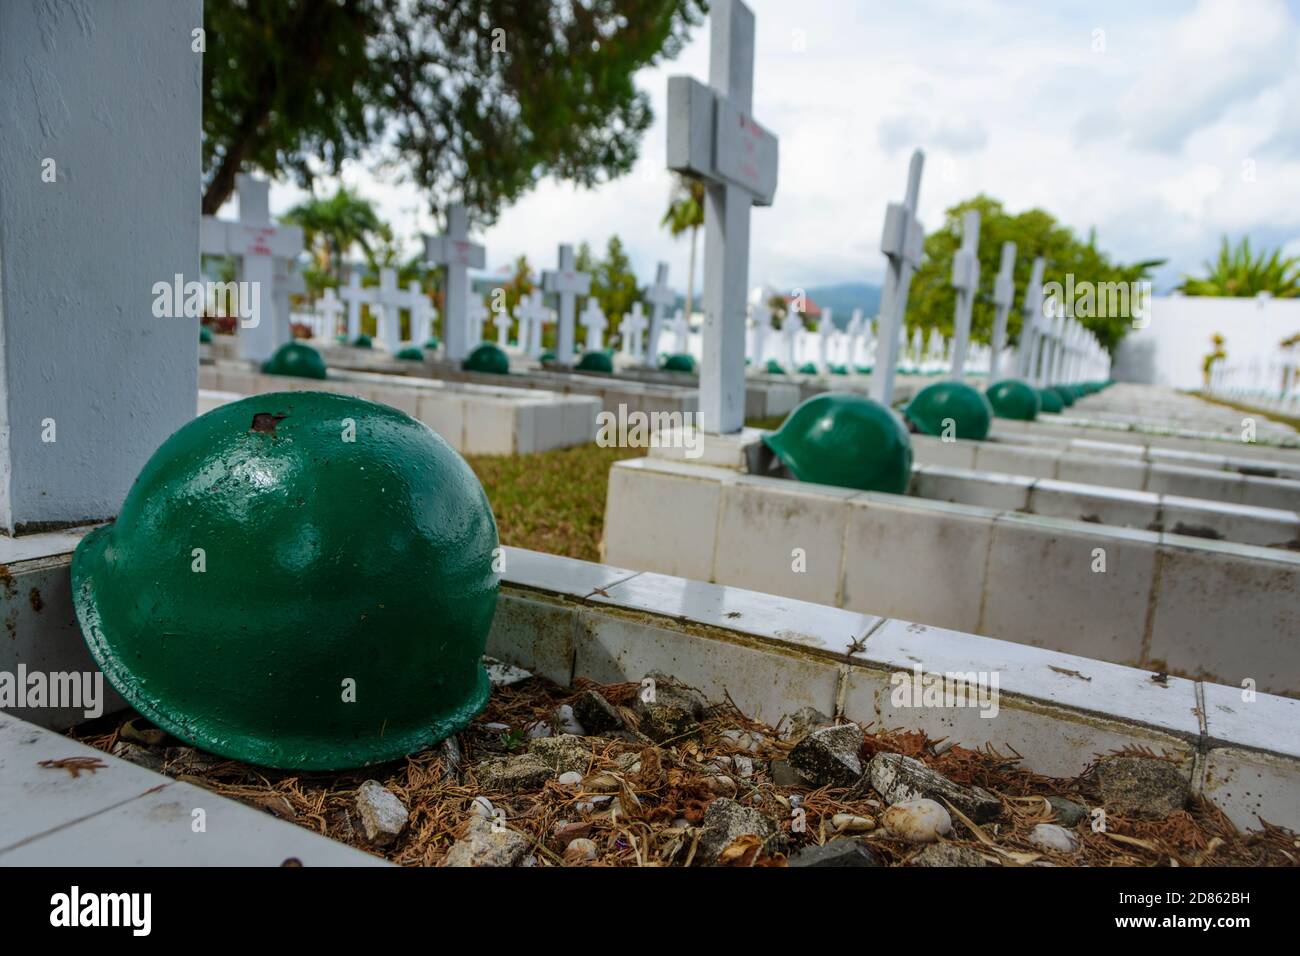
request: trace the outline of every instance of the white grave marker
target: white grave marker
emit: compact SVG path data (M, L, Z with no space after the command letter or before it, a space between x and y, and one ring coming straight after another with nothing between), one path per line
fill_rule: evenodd
M667 263L660 262L657 267L655 284L646 289L643 295L644 300L650 307L648 343L645 354L651 364L657 364L658 358L657 348L664 317L667 309L675 305L677 295L667 284L669 267Z
M375 287L362 287L360 274L354 270L350 275L348 285L340 289L340 296L347 305L348 314L347 321L347 340L350 345L361 333L361 306L366 305L374 306L377 302L377 295Z
M515 316L519 323L519 340L523 351L531 357L538 358L542 352L543 327L552 320L551 311L543 305L542 291L535 289L526 297L522 298L515 310Z
M753 205L771 205L777 183L778 139L752 119L755 20L752 12L738 0L714 0L711 11L709 86L687 77L670 77L668 87L667 165L670 169L695 174L706 182L704 316L700 406L702 429L716 433L738 432L743 426L745 402L744 360L747 304L750 211Z
M590 297L580 318L580 322L586 334L585 350L589 352L600 351L603 347L603 334L608 325L608 321L595 297Z
M950 376L959 381L964 377L969 343L974 300L978 291L980 268L978 253L980 222L980 213L976 210L969 210L963 215L962 230L962 243L958 252L954 255L952 273L952 284L956 292L953 339L951 349Z
M325 337L332 339L339 335L339 321L344 312L344 305L333 288L327 288L322 297L317 303L316 310L323 320L325 328Z
M1036 257L1033 263L1030 278L1026 286L1022 301L1022 328L1019 343L1019 377L1033 384L1038 385L1035 362L1037 345L1042 318L1043 280L1045 265L1044 257Z
M755 366L761 366L766 360L767 341L772 331L772 315L771 310L764 302L756 302L750 306L753 325L751 360Z
M497 332L497 344L503 351L509 346L509 336L512 319L503 302L498 302L494 310L493 316ZM519 337L519 345L523 347L522 333Z
M888 262L877 329L877 358L870 387L871 396L887 406L892 403L900 343L904 334L903 324L911 278L921 261L924 243L924 231L916 215L924 156L922 150L915 150L910 161L907 190L904 203L889 203L882 235L881 248Z
M445 235L424 237L426 261L443 265L445 269L444 299L442 331L445 354L449 361L459 362L468 354L470 338L469 327L469 307L470 285L467 269L483 269L485 262L485 248L468 240L468 212L463 204L452 204L447 211L448 227Z
M989 373L989 383L1000 381L1002 374L1002 354L1006 344L1006 334L1008 315L1014 299L1014 267L1017 249L1015 242L1006 240L1002 247L999 271L994 283L993 294L995 312L991 338L991 347Z
M641 336L648 326L650 321L644 313L643 303L639 302L634 303L629 313L624 316L618 328L621 338L621 351L623 355L635 360L641 359L643 354Z
M424 292L417 280L411 280L408 284L408 299L411 319L410 323L412 344L422 349L432 335L432 323L436 312L429 298Z
M470 337L468 345L470 352L483 342L483 329L490 316L488 308L479 296L472 295L469 300L467 313Z
M558 269L543 272L543 288L546 293L558 295L558 330L556 354L558 364L565 366L573 365L574 350L574 327L577 296L589 294L591 279L590 274L577 271L573 247L567 244L561 244L558 251Z

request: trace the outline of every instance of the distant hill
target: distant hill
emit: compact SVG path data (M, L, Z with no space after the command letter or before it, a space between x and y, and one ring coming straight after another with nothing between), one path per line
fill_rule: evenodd
M829 307L833 309L835 324L843 329L850 320L853 310L860 308L866 317L870 318L875 316L879 309L881 297L881 289L878 285L856 282L848 282L816 287L807 287L805 291L809 298L823 308Z

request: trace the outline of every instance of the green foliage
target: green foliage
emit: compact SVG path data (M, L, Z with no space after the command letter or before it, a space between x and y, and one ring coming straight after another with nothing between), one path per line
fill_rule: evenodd
M693 315L698 238L699 230L704 224L705 187L702 180L682 173L676 173L668 207L660 225L666 227L675 239L688 231L690 235L690 245L685 312L687 316Z
M1076 283L1130 283L1148 280L1151 270L1163 263L1158 259L1126 265L1117 263L1097 247L1095 231L1084 241L1044 210L1033 209L1014 215L1007 213L1001 202L982 193L947 210L944 224L926 237L924 261L911 282L907 323L909 331L919 326L927 333L936 327L944 336L952 335L956 292L951 285L952 260L961 243L961 219L966 210L975 209L981 213L979 254L980 283L972 314L972 341L990 342L994 315L992 289L999 265L1003 241L1017 242L1014 305L1008 317L1008 344L1018 342L1022 321L1021 303L1035 256L1047 258L1044 283L1065 282L1067 274L1073 274ZM1079 321L1096 335L1102 346L1112 350L1132 327L1131 316L1079 317Z
M635 274L632 270L630 261L618 236L614 235L608 240L605 257L597 264L592 275L591 293L597 300L602 310L613 324L617 318L630 311L632 304L640 298L640 292Z
M1279 298L1290 298L1300 295L1300 257L1283 257L1281 249L1274 249L1270 254L1262 250L1257 256L1252 253L1248 236L1243 238L1235 248L1224 235L1217 260L1204 265L1206 276L1199 278L1185 276L1180 288L1186 295L1201 296L1251 297L1265 291Z
M354 245L360 246L372 268L375 261L374 251L379 244L392 239L392 229L381 221L371 202L345 187L341 187L330 197L312 198L293 207L282 217L282 221L300 226L303 230L305 243L313 258L313 268L304 272L309 288L318 291L328 285L336 286L344 282L343 268L346 256Z
M463 200L478 221L488 222L547 175L588 187L629 171L637 159L639 139L652 122L649 97L632 82L637 70L676 56L706 8L705 0L586 0L578 5L536 0L207 0L203 14L208 46L204 62L204 213L213 213L232 192L236 172L253 166L271 175L289 173L304 187L321 171L337 173L343 161L373 150L374 158L404 170L437 209L448 201Z

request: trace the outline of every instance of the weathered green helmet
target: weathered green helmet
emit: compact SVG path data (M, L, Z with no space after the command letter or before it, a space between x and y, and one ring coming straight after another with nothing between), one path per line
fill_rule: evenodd
M976 389L962 382L954 381L940 381L927 386L915 395L905 410L905 415L922 434L939 437L950 436L957 438L982 441L987 437L992 423L993 409L988 399Z
M509 359L505 352L493 343L482 343L473 350L462 362L462 369L469 371L504 375L509 373Z
M798 373L804 375L815 375L819 374L817 366L811 362L807 362L798 367Z
M483 489L463 459L427 426L390 407L347 396L313 392L256 395L218 408L181 427L150 458L128 494L116 522L85 536L72 560L75 611L91 653L114 687L142 714L174 736L217 754L281 769L336 770L389 761L434 743L465 726L486 704L489 686L481 659L497 601L497 527Z
M320 355L314 348L295 341L290 341L279 348L261 367L262 372L267 374L324 380L327 376L326 366Z
M412 361L423 361L425 356L422 349L414 346L409 346L401 349L394 357L399 360Z
M552 350L545 350L539 357L539 361L544 364L547 363L553 363L557 361L557 354Z
M357 336L352 342L352 346L356 348L369 349L373 348L373 342L370 336L363 333Z
M1052 389L1043 388L1036 390L1039 396L1041 404L1041 411L1045 413L1060 413L1064 407L1059 395Z
M834 364L829 366L831 374L842 376L850 374L846 365L836 365Z
M667 371L686 372L694 372L696 366L694 357L688 353L677 353L669 355L663 360L662 369Z
M779 375L785 375L786 372L783 366L775 359L770 359L766 362L765 369L766 374Z
M1070 388L1066 386L1061 386L1051 386L1049 390L1055 392L1057 396L1065 407L1073 406L1075 400L1075 396Z
M1026 421L1033 421L1041 410L1041 402L1038 391L1026 382L1016 379L1005 379L991 385L986 391L986 395L997 417Z
M800 481L900 494L906 491L910 478L912 455L909 432L896 414L880 403L861 395L830 391L804 401L791 412L778 430L763 437L765 443Z
M201 344L210 344L213 337L210 328L204 325L200 325L199 330L199 340Z
M437 350L440 346L440 339L436 336L430 336L423 345L423 348L427 350Z
M611 357L604 351L589 351L583 355L576 367L580 370L607 373L612 373L614 369Z

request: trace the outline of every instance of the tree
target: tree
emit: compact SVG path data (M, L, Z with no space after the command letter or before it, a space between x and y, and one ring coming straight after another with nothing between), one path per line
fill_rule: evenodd
M1075 285L1087 281L1100 287L1109 283L1133 284L1145 281L1162 260L1148 260L1129 265L1117 264L1098 248L1094 230L1085 242L1043 210L1033 209L1014 215L1007 213L1000 201L982 194L947 209L944 224L926 238L924 259L912 281L907 319L908 330L920 327L927 333L936 327L944 336L952 335L956 292L951 285L952 260L961 243L961 218L967 210L975 209L982 213L979 250L980 282L972 313L971 340L988 343L991 339L993 317L992 288L1000 263L1002 243L1008 239L1017 243L1015 271L1015 304L1008 317L1007 344L1018 342L1022 321L1021 303L1035 257L1042 255L1047 260L1044 281L1066 283L1066 276L1071 274ZM1079 321L1096 336L1103 347L1112 350L1134 325L1132 314L1078 315Z
M485 224L548 174L588 187L629 171L637 159L639 139L652 122L648 96L634 87L637 70L676 56L706 7L705 0L594 0L562 5L543 0L206 0L204 18L207 50L204 60L204 214L213 214L232 192L237 171L255 167L274 177L286 172L306 188L321 171L337 174L343 162L372 150L380 163L403 170L428 197L435 215L448 201L460 200Z
M1218 260L1204 263L1206 275L1202 278L1185 276L1180 289L1189 296L1202 296L1250 297L1266 291L1279 298L1291 298L1300 295L1300 257L1283 257L1281 249L1274 249L1271 254L1261 251L1257 257L1252 253L1248 237L1243 237L1238 245L1233 247L1225 235L1222 239Z
M616 318L629 312L633 303L641 297L635 273L632 270L630 261L618 236L614 235L608 240L605 257L595 265L591 287L591 295L595 297L601 308L612 324Z
M391 229L381 221L371 202L345 187L340 187L331 198L311 198L295 206L282 217L284 222L301 226L305 242L312 255L316 272L325 274L333 280L324 284L337 285L344 281L343 268L345 258L354 245L360 245L368 261L373 261L375 246L384 241L385 234L391 238Z
M698 232L704 223L704 211L705 189L703 180L679 173L675 177L669 206L661 222L661 226L667 227L674 239L685 232L690 231L690 250L685 310L688 317L692 314L694 301L694 285Z

